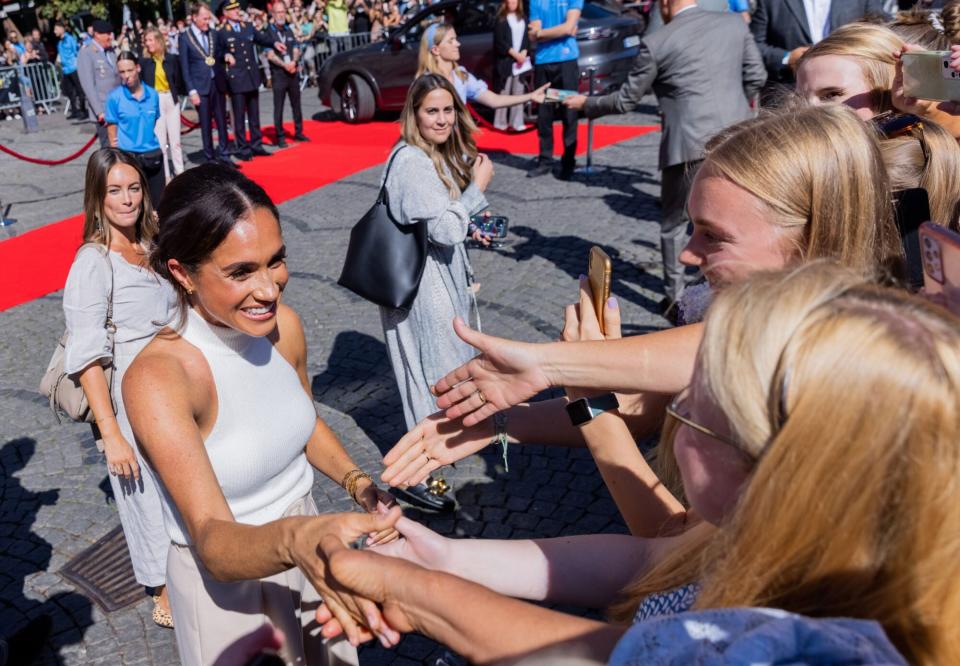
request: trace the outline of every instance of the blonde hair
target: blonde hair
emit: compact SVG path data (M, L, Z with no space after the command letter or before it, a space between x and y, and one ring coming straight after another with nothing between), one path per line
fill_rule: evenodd
M879 25L866 23L854 23L840 27L804 53L798 61L798 70L814 58L822 56L841 56L855 59L860 67L865 81L870 88L871 108L876 112L892 109L891 94L897 61L893 54L903 47L903 41L888 28Z
M881 151L890 178L891 188L894 192L912 188L923 188L928 192L932 222L957 230L960 222L960 179L956 178L960 171L960 145L946 129L929 119L922 119L922 127L911 130L909 135L885 139L880 142Z
M960 586L960 507L953 498L960 473L960 319L906 292L862 283L858 273L819 261L791 271L757 275L722 292L710 310L698 358L698 388L727 416L734 438L759 458L727 525L702 529L696 542L632 585L617 612L625 617L647 593L684 582L702 582L696 608L766 606L813 616L841 616L877 620L910 664L960 663Z
M452 25L445 23L434 23L426 28L421 39L418 55L418 67L415 77L419 77L426 73L444 75L440 67L440 59L432 52L432 48L440 44L448 32L455 29ZM454 74L458 76L463 80L467 79L467 71L454 67Z
M448 189L452 199L459 199L461 192L472 182L472 166L477 156L478 152L473 136L476 126L452 85L443 75L432 73L427 73L417 78L410 87L400 118L401 132L401 139L409 145L418 147L430 157L441 180ZM417 117L417 112L428 93L441 88L452 96L456 117L449 138L440 146L424 140L420 132Z
M794 255L801 260L831 258L866 275L872 275L881 266L902 255L902 247L893 221L888 182L875 133L848 108L841 105L784 109L728 128L707 144L703 168L710 168L760 199L770 212L772 225L794 230Z
M143 56L149 58L153 58L153 55L149 53L145 43L145 36L151 33L161 48L160 58L162 59L167 53L167 45L166 40L158 28L151 27L146 29L144 32L144 37Z
M105 215L103 203L106 196L109 173L117 164L124 164L133 168L138 173L142 195L142 201L136 225L136 239L146 245L151 244L157 233L157 224L147 185L146 178L137 160L130 154L113 147L96 150L89 159L85 173L83 243L95 242L109 248L112 240L111 226Z
M906 11L898 12L893 20L886 25L906 43L918 45L928 50L941 51L949 50L951 45L960 43L960 2L954 0L945 4L942 10L924 10L916 8Z

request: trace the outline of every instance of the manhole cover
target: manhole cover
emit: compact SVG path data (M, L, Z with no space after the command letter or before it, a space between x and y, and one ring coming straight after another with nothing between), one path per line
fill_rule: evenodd
M121 527L117 527L75 557L62 568L59 573L80 588L106 612L112 612L141 600L144 595L144 587L136 581L124 536Z

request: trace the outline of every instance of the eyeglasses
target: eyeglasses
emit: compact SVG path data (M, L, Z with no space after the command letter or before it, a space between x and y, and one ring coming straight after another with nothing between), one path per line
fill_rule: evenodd
M689 410L687 406L687 401L689 397L690 387L688 387L676 395L666 409L666 413L672 418L698 432L730 446L751 460L755 460L755 456L745 451L742 445L730 437L722 435L711 429L691 419L689 415Z
M925 140L923 119L915 114L899 113L892 111L887 111L872 117L871 121L877 130L882 134L885 139L891 139L906 136L914 137L918 139L924 158L924 168L926 168L929 158L928 148ZM918 130L919 136L914 136L914 130Z

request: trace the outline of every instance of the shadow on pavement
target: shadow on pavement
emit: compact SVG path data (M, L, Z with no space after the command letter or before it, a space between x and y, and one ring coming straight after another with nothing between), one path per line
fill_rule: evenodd
M610 256L612 263L612 278L611 291L615 296L625 299L650 311L656 311L657 303L644 295L631 284L640 286L658 292L662 290L660 278L649 274L637 265L620 259L620 251L611 246L598 243L576 236L545 236L532 227L522 226L513 226L510 230L512 235L525 239L525 242L516 242L510 246L497 251L520 262L539 256L550 261L574 279L587 272L587 260L591 246L598 245Z
M25 593L26 578L48 570L52 553L52 545L31 530L41 507L55 505L59 498L59 488L37 492L26 489L14 475L25 467L36 451L36 441L29 438L18 438L5 443L0 451L0 561L0 628L7 643L8 664L30 664L36 661L59 663L59 652L65 646L81 642L86 628L92 624L92 603L85 597L75 592L60 592L43 601L28 598Z
M356 331L346 331L338 334L328 356L326 370L312 377L311 388L315 400L333 409L349 415L384 455L406 431L402 407L393 372L384 343L372 336Z

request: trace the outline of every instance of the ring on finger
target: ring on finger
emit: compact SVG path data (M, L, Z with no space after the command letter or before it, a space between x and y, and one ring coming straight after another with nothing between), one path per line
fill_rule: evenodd
M479 398L481 402L481 405L485 405L487 403L487 399L483 393L479 388L476 392L476 394Z

